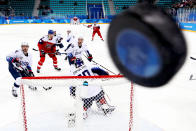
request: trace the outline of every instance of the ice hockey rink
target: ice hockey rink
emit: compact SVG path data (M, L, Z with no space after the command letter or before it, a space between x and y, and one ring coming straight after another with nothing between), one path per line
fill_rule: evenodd
M59 67L63 68L59 73L53 69L51 58L47 57L40 74L36 73L37 62L39 61L39 53L31 49L33 48L37 48L37 43L42 36L46 35L49 29L54 29L65 38L67 29L71 29L73 34L77 37L82 36L89 49L93 56L93 59L97 62L118 74L119 72L114 65L110 58L107 46L107 30L110 24L101 24L101 32L105 41L103 43L96 34L94 42L91 41L91 36L92 30L82 25L56 24L19 24L15 25L0 25L0 45L1 43L0 59L1 63L0 68L0 77L1 81L0 94L0 131L20 131L23 129L23 125L21 111L21 99L12 97L11 91L14 80L8 70L8 65L6 59L6 55L20 48L20 43L24 41L28 42L30 46L29 50L33 55L33 70L36 76L62 76L69 75L69 67L68 62L64 60L65 56L58 56ZM196 57L196 33L193 32L183 31L187 41L189 51L185 65L183 67L170 83L160 88L152 89L141 87L134 84L133 120L134 130L139 131L196 131L196 126L196 61L190 59L189 56ZM69 96L69 91L68 87L55 87L48 91L43 90L40 86L36 92L26 89L26 104L28 131L73 131L77 129L73 128L68 128L67 123L66 112L72 110L72 100ZM131 83L120 83L116 85L108 85L103 87L110 98L111 103L116 106L116 110L109 116L105 116L93 110L87 119L82 122L85 131L129 131L130 107L130 88ZM195 79L195 80L189 80L191 73ZM92 65L93 64L84 59L86 64ZM64 38L63 43L65 47L67 44Z

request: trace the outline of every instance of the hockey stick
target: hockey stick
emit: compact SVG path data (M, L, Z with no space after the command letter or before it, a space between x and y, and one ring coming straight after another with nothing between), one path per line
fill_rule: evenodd
M191 74L189 80L196 80L196 78L193 78L193 74Z
M196 60L196 58L192 57L189 57L193 60Z
M48 90L52 89L52 87L48 87L48 88L43 87L44 90L48 91Z
M98 63L93 60L92 61L92 62L105 69L111 73L115 75L118 75L105 67ZM84 55L87 59L88 59L88 57Z
M87 28L92 29L92 25L91 27L86 26L88 25L83 24L81 24Z
M67 53L62 53L57 51L56 53L45 53L48 54L54 54L58 55L59 52L59 55L63 55L61 54L67 55ZM32 50L36 51L40 51L38 49L32 48Z

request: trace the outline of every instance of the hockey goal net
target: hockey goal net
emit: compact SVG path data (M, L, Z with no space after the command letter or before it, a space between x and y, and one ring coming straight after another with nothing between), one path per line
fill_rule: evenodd
M58 129L58 131L93 131L117 131L121 130L126 131L133 131L133 98L134 94L133 83L127 80L121 75L113 75L111 76L64 76L34 77L30 77L22 78L22 84L20 88L20 93L22 109L23 126L22 128L26 131L49 131ZM29 86L34 86L38 89L35 91L28 89ZM88 82L88 87L91 86L91 88L85 88L84 80ZM106 102L102 102L105 101L101 98L104 98ZM95 90L90 90L93 88ZM73 89L75 89L73 94Z
M70 24L73 25L79 25L80 23L80 19L78 17L75 17L71 18Z

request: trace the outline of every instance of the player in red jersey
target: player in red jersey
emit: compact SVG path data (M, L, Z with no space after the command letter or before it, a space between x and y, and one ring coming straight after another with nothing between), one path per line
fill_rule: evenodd
M49 30L48 33L49 34L45 36L40 39L38 43L38 47L40 52L40 59L38 63L37 69L37 73L40 73L41 66L42 66L45 60L45 55L48 54L51 59L52 57L54 69L58 70L59 71L62 69L58 67L57 63L57 59L56 55L57 55L56 49L57 37L54 36L54 32L53 30Z
M97 33L99 37L100 37L102 41L104 41L101 34L100 30L100 26L95 22L93 25L89 25L87 26L88 28L93 27L92 42L94 39L94 37L96 33Z

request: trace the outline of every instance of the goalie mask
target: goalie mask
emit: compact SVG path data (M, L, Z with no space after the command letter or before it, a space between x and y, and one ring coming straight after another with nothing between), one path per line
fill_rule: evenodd
M88 82L86 81L84 81L83 84L83 86L88 86Z

